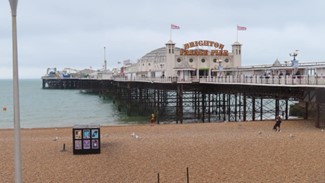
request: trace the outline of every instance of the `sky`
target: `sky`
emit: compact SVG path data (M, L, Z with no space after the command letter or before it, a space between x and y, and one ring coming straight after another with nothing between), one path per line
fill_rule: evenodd
M134 63L147 53L158 48L164 47L170 38L170 24L178 25L180 29L172 31L172 39L176 46L182 48L184 43L200 40L208 40L218 42L225 45L225 49L231 51L231 45L236 41L237 25L247 27L247 31L238 31L238 40L242 45L242 66L273 64L277 58L282 63L293 58L288 54L299 49L298 62L325 62L325 21L325 1L319 0L274 0L270 1L252 0L166 0L162 1L152 0L96 0L92 1L82 0L19 0L17 12L18 58L19 78L41 78L46 72L47 68L56 68L60 70L67 68L85 69L90 68L97 70L103 67L105 56L110 70L119 66L118 62L129 59ZM1 0L0 5L0 79L12 79L12 30L10 5L8 0Z

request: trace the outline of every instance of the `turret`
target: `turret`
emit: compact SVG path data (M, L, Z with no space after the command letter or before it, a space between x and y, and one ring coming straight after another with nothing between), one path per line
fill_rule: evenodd
M242 46L237 40L236 42L232 44L233 61L233 66L236 67L241 66L241 46Z
M166 59L165 72L165 76L168 77L173 77L175 73L174 74L174 69L173 69L175 66L175 43L170 40L166 44Z

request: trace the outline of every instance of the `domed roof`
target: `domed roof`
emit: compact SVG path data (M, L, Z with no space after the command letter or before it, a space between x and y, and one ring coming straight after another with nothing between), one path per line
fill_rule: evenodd
M142 59L146 59L154 57L154 58L161 57L165 57L166 55L166 47L163 47L156 49L148 53L141 58ZM181 49L176 47L175 46L175 51L179 51Z
M156 49L148 53L141 58L142 59L153 57L161 57L166 55L166 47L162 47L157 49Z

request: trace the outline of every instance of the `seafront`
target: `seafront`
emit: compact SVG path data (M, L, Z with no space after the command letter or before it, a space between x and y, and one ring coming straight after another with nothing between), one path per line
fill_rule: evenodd
M101 127L101 154L85 155L72 155L72 128L30 129L23 129L21 133L22 137L22 150L23 182L121 182L130 183L128 182L148 183L157 182L158 172L161 182L171 183L186 182L186 168L189 167L189 176L190 182L305 182L325 182L325 131L314 127L314 121L291 120L282 122L282 131L278 133L272 131L274 121L264 122L239 122L217 123L166 124L152 126L148 125L112 126ZM13 131L1 129L0 134L1 158L0 171L0 182L13 182L14 178L13 154ZM61 151L64 143L67 151Z

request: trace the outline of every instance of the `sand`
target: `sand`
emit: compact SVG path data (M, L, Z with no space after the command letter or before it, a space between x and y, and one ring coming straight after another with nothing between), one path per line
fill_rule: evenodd
M271 130L275 122L239 122L217 123L171 124L154 125L114 126L101 127L101 153L89 155L73 155L72 146L72 128L42 129L25 129L21 131L23 182L40 183L51 182L55 183L62 182L81 182L142 183L151 183L158 182L158 172L160 183L179 183L187 181L187 167L189 171L189 182L193 183L240 182L291 182L325 182L325 131L314 127L314 122L310 121L294 120L282 122L282 131L278 133ZM14 182L14 136L12 130L0 130L0 179L0 183ZM63 144L66 144L66 151L62 152ZM132 133L136 134L140 138L135 138Z

